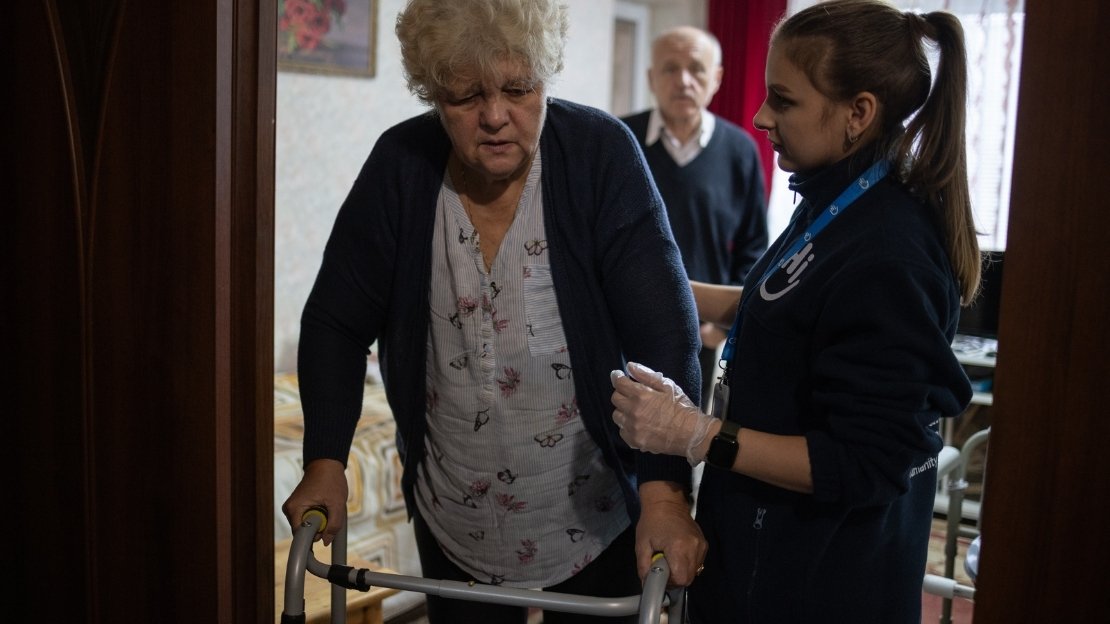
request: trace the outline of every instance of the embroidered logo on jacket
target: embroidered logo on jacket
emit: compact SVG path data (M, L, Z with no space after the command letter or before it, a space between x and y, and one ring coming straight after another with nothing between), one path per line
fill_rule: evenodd
M809 242L795 254L786 260L783 267L788 276L786 286L776 292L769 292L767 284L769 279L762 282L760 286L760 296L766 301L773 301L781 297L798 285L801 275L815 257L812 253L813 243Z

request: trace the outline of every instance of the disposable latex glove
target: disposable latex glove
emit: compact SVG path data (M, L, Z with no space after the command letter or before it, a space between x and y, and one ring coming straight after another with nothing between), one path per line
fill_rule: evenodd
M618 370L612 371L611 376L614 392L611 399L615 409L613 418L620 429L620 435L630 446L647 452L685 456L691 465L696 465L704 459L698 452L698 447L706 438L713 418L702 413L672 380L645 366L630 361L628 365L629 376Z

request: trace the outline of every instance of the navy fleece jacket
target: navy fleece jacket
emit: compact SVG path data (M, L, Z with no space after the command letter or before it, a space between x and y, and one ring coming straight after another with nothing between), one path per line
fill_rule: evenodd
M950 346L957 325L960 298L935 215L890 174L838 215L788 267L774 272L763 285L757 284L769 263L872 162L865 158L849 158L806 179L795 176L791 188L804 197L789 227L749 274L736 349L729 371L731 395L728 418L754 430L807 438L814 493L801 495L734 473L707 467L699 493L697 518L710 544L706 568L689 592L694 623L758 622L871 622L885 624L920 622L921 590L936 482L936 456L943 444L938 432L938 419L959 414L971 399L970 385Z

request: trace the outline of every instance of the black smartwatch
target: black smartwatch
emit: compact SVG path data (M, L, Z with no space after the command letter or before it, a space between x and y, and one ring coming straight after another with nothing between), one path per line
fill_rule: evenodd
M739 449L737 434L740 427L738 423L734 421L724 420L718 433L712 440L706 456L706 461L710 465L727 470L731 470Z

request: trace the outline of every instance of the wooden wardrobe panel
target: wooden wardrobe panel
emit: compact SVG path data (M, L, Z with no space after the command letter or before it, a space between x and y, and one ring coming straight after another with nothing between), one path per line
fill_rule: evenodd
M15 509L31 514L19 547L17 620L28 621L128 622L141 621L272 622L272 250L274 2L178 2L40 1L12 5L18 64L8 59L16 81L5 133L19 159L5 235L5 288L13 304L4 308L13 337L7 408L19 473Z
M1106 203L1100 188L1110 170L1107 78L1110 68L1105 42L1110 16L1099 3L1055 3L1044 0L1027 0L1007 255L1003 289L994 408L981 525L983 545L974 614L975 622L1089 622L1110 620L1107 565L1110 549L1105 522L1110 513L1110 471L1104 463L1110 428L1106 398L1106 377L1110 369L1110 331L1106 316L1110 306L1110 255L1106 250Z
M61 621L82 621L89 598L87 565L91 544L85 476L88 459L84 349L85 201L73 162L81 150L70 130L67 88L58 79L57 63L46 11L36 3L18 3L9 15L21 25L7 35L19 53L19 63L8 59L5 75L20 88L6 90L3 119L6 160L3 242L2 303L4 336L3 415L8 460L15 471L13 505L7 507L9 520L20 529L11 535L17 567L12 569L16 612L30 614L33 604L51 605ZM56 599L60 571L67 576L66 600Z

